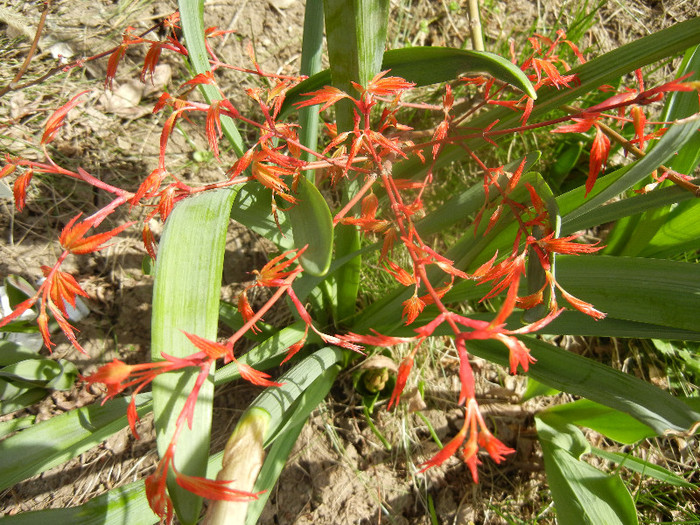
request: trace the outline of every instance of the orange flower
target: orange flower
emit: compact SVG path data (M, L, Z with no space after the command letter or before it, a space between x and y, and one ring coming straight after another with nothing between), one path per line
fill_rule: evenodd
M288 202L293 203L298 202L295 198L289 194L289 188L281 178L283 176L288 176L296 174L294 170L271 164L265 164L256 160L253 163L252 172L254 177L264 186L272 190L273 193L279 196Z
M417 472L422 473L433 467L439 466L455 454L464 441L465 440L468 427L465 420L465 423L457 434L451 439L449 443L442 448L437 454L427 461L421 464L422 468Z
M76 294L87 298L88 295L80 286L72 275L62 271L56 270L50 278L49 288L49 293L51 300L61 311L65 316L69 315L66 311L65 302L69 303L74 309L76 306ZM45 277L49 277L53 269L47 266L42 266L41 269Z
M553 252L565 254L572 254L577 255L583 253L593 253L602 249L604 247L595 245L599 243L592 244L594 245L571 242L572 240L577 239L580 235L574 235L558 238L554 238L554 232L540 239L536 239L533 237L528 237L527 242L528 245L536 244L547 252Z
M73 218L63 229L59 239L61 246L67 251L74 254L85 254L101 250L105 248L102 244L133 224L133 221L125 223L107 232L85 237L86 232L93 226L93 222L88 220L75 224L82 214L80 213Z
M163 48L166 44L166 42L155 41L157 42L152 42L144 60L144 65L141 72L140 77L141 82L146 83L146 76L150 74L150 79L153 86L154 84L154 73Z
M414 276L410 274L405 270L390 260L385 260L385 268L389 274L391 274L397 281L405 286L410 286L416 284ZM388 268L386 267L388 264Z
M226 345L205 339L199 336L183 331L183 333L197 349L203 352L209 359L214 360L227 356L229 359L233 358L233 347L229 344Z
M402 303L403 309L402 318L405 318L405 325L407 326L414 322L418 315L424 310L425 304L422 299L418 297L416 293L414 292L413 296L407 300Z
M167 484L167 477L170 463L173 461L173 444L171 444L164 455L159 462L155 471L145 479L145 489L147 498L149 505L153 512L161 518L161 522L168 524L172 523L174 511L172 502L168 495L166 490Z
M500 463L505 460L504 456L515 452L515 450L504 445L501 441L494 437L492 433L483 428L479 433L478 440L480 447L486 449L490 456L496 463Z
M220 119L220 101L213 101L208 109L205 124L205 131L210 148L215 157L219 160L219 151L218 140L223 136Z
M400 364L396 382L389 402L387 406L387 410L391 410L391 408L398 405L400 398L405 386L413 365L413 355L415 352L415 348L411 355L405 357Z
M408 81L400 77L384 77L390 71L386 70L379 73L373 77L368 84L366 91L376 96L396 96L405 90L413 88L416 84ZM355 86L358 91L362 91L362 87L355 84Z
M187 475L178 471L173 468L176 474L176 480L177 484L188 491L205 498L212 500L239 501L244 501L257 499L259 494L263 492L255 493L251 493L234 489L227 486L233 481L223 480L212 480L201 477Z
M324 88L304 95L312 98L304 101L298 102L294 104L297 108L300 108L319 104L323 104L319 111L323 111L340 100L346 98L351 98L348 94L335 87L329 86L325 86Z
M600 172L604 170L606 165L610 148L610 140L603 132L599 126L595 124L596 130L596 134L591 149L589 164L589 174L585 184L586 188L586 197L592 189Z
M270 386L279 387L283 384L268 380L271 376L248 365L240 362L234 358L233 360L236 364L239 373L243 379L255 385L265 387L272 387Z
M237 303L239 312L243 318L244 322L248 322L254 315L254 312L251 307L247 297L246 291L244 289L239 295ZM251 330L253 333L262 331L254 323L251 327Z
M13 187L13 194L17 211L22 211L25 205L26 197L26 190L31 180L34 173L32 169L28 169L16 178Z
M264 265L260 271L254 269L253 273L257 276L256 282L256 286L269 287L285 285L283 279L287 277L299 269L287 270L287 267L303 254L304 248L296 251L296 254L290 259L282 260L290 254L295 252L295 250L289 250L279 255Z
M62 126L65 118L70 110L79 104L79 97L80 97L89 91L88 89L77 94L69 101L54 112L50 118L46 121L44 134L42 135L41 144L44 145L50 143L55 137L58 131Z
M113 51L108 60L106 76L105 81L105 89L113 89L113 82L119 63L125 54L128 47L126 41L120 45Z

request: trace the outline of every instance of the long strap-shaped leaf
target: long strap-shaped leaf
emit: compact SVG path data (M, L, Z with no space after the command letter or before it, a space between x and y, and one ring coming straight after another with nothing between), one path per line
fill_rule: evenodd
M389 4L388 0L324 0L324 11L332 85L349 93L355 93L352 82L365 86L379 72L386 40L386 30ZM336 286L334 315L337 323L354 314L359 286L361 257L357 256L337 270L334 277ZM360 247L359 231L353 227L338 224L335 237L335 254L336 260L358 251ZM336 120L338 132L350 131L353 127L353 116L354 108L349 100L341 100L336 106ZM359 189L359 181L353 181L342 186L343 202L348 202L353 193Z
M552 493L559 522L586 525L608 524L613 525L636 525L638 522L633 500L619 475L608 475L598 470L579 458L582 454L590 452L590 448L583 434L578 428L553 414L547 414L536 418L536 425L543 452L548 482Z
M685 432L700 420L700 414L681 401L662 390L629 374L624 373L590 359L572 353L544 342L528 337L525 342L537 362L530 366L527 375L542 383L561 391L584 397L601 404L627 413L648 426L660 435L670 431ZM508 352L501 343L493 341L472 341L468 343L470 353L507 367L508 361Z
M48 523L59 524L82 525L149 525L158 523L158 518L149 507L143 479L124 486L116 488L79 506L64 508L58 508L27 512L2 518L3 525L44 525Z
M206 50L203 18L204 0L179 0L179 6L183 32L189 60L196 74L204 73L211 70L208 54ZM245 149L242 138L233 120L226 116L221 116L220 120L223 133L239 157L243 155ZM222 99L220 93L214 86L204 84L199 86L208 103L209 102Z
M222 190L198 195L180 202L169 216L161 241L156 263L152 320L152 359L160 359L162 352L178 357L184 357L197 351L184 335L182 330L212 340L216 339L224 249L230 211L236 192L229 190ZM175 463L179 471L189 475L204 476L208 458L214 383L208 381L202 386L195 409L192 428L184 430L178 441ZM153 383L154 412L159 454L163 454L170 443L175 427L175 423L194 384L196 371L160 375ZM179 487L172 479L167 484L181 523L195 523L199 515L202 499Z
M570 89L549 89L540 91L529 120L532 122L564 104L570 103L576 99L605 84L612 83L622 75L667 57L682 53L687 49L700 43L700 17L681 23L628 44L594 59L573 69L568 73L576 73L581 83ZM498 122L492 129L496 130L517 126L521 114L505 108L495 108L466 123L470 128L482 129L498 120ZM411 177L425 172L426 168L419 159L412 158L394 166L394 177ZM448 146L443 149L435 164L435 168L448 165L464 156L466 152L459 146ZM486 142L479 138L466 141L466 145L473 150L486 146Z
M390 75L401 77L420 86L455 80L462 74L485 72L520 89L536 99L536 94L530 81L520 69L509 61L493 53L464 50L453 48L432 46L407 48L385 51L381 66L381 71L390 70ZM281 111L283 115L292 109L292 104L301 100L303 94L309 93L331 83L331 70L324 70L311 77L289 91Z
M101 405L91 405L70 411L30 427L0 442L0 490L4 490L22 481L52 468L75 457L98 444L117 431L127 426L126 410L129 403L129 398L118 398ZM150 394L143 394L136 397L137 412L141 416L145 415L151 408Z

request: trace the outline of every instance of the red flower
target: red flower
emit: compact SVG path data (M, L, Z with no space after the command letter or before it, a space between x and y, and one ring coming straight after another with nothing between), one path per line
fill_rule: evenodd
M199 496L213 500L238 501L246 501L256 499L263 491L256 493L251 493L244 491L234 489L228 486L233 482L226 480L212 480L201 477L187 475L178 471L173 468L176 474L176 481L179 486Z
M414 276L410 274L405 270L390 260L385 260L385 268L389 274L393 276L397 281L405 286L410 286L416 284ZM388 268L386 267L388 264Z
M282 286L286 284L283 280L290 275L299 270L287 270L287 267L295 261L303 252L305 248L301 248L291 259L282 260L290 254L295 252L295 250L289 250L279 255L264 265L260 271L254 269L253 273L257 275L256 286L269 287Z
M208 109L205 124L205 131L210 148L216 158L219 159L219 153L218 140L223 135L221 127L220 116L220 101L213 101Z
M270 386L279 387L283 384L268 380L271 376L248 365L240 362L234 358L234 361L242 378L247 381L255 385L265 387L272 387Z
M389 70L378 73L369 83L365 91L376 96L398 96L401 92L414 87L415 83L409 82L400 77L385 77ZM355 84L355 86L358 91L362 91L362 87Z
M515 452L495 438L487 428L475 398L471 397L467 403L464 422L458 434L439 452L432 458L423 464L423 468L418 472L423 472L429 468L440 465L455 453L466 439L467 441L463 448L463 460L470 470L473 480L478 483L478 473L477 466L481 463L477 455L480 446L484 448L496 463L503 462L505 455Z
M40 143L43 145L50 143L54 139L56 134L63 124L65 118L70 110L79 104L79 97L80 97L89 91L86 90L75 95L72 99L55 111L45 124L45 130Z
M181 85L180 88L187 86L192 86L204 84L216 86L216 82L212 71L206 71L206 72L198 74L190 80Z
M468 427L465 420L465 423L456 436L452 438L448 444L443 447L440 451L429 460L421 464L421 469L417 472L421 473L424 472L428 469L434 467L439 466L455 454L464 441L465 440Z
M515 450L505 446L501 441L494 437L492 433L487 430L482 428L481 432L479 432L478 439L479 445L487 451L491 457L496 463L500 463L505 460L505 455L514 454Z
M308 325L306 325L304 336L298 341L289 347L286 351L287 352L285 357L280 364L283 364L289 360L298 352L303 348L306 342L308 331Z
M163 48L166 44L166 42L155 41L157 42L152 42L146 55L140 77L141 82L145 83L146 79L146 76L150 74L151 83L154 84L153 76Z
M107 232L85 237L86 232L93 226L93 222L88 220L75 224L82 214L78 214L64 227L59 239L61 246L67 251L74 254L85 254L101 250L105 248L102 244L133 224L133 221L125 223Z
M610 140L603 132L600 127L596 124L596 135L592 144L589 165L589 172L586 184L586 197L592 189L599 173L604 170L606 165L610 148Z
M213 361L226 356L229 360L233 358L233 347L229 344L226 345L209 340L194 334L182 331L183 333L195 347L206 354L207 357Z
M502 334L498 334L494 337L502 342L509 350L509 362L511 374L516 374L518 365L522 367L523 371L527 372L529 368L529 364L536 362L536 358L532 357L529 350L522 341L514 337Z
M49 288L49 293L51 300L61 311L66 316L68 315L65 306L65 301L74 308L76 307L76 294L88 298L88 294L82 289L73 276L65 272L57 270L51 275L53 269L47 266L42 266L41 269L45 277L50 278Z
M105 81L105 88L111 90L113 87L113 82L119 63L125 54L128 47L128 43L124 42L115 49L110 56L108 60L106 76Z
M423 300L417 296L415 292L414 292L413 296L407 300L402 303L403 309L402 318L405 318L405 325L407 326L414 322L418 315L424 310L425 304Z
M351 98L348 94L335 87L329 86L324 86L326 87L316 91L304 95L312 98L305 101L298 102L294 104L297 108L300 108L319 104L323 104L319 111L323 111L340 100L346 98Z
M398 405L400 398L405 386L413 365L413 356L415 349L411 355L405 357L400 364L396 382L389 402L387 408L389 411L393 407Z
M168 524L172 523L174 511L172 502L168 495L166 490L167 484L167 477L170 464L173 460L173 444L171 444L164 455L159 462L155 471L145 479L145 489L147 498L149 505L153 512L161 518L161 522Z
M254 315L254 312L251 307L247 297L246 291L242 291L239 295L237 304L239 312L240 312L244 322L248 322ZM251 327L251 330L253 333L262 331L254 323Z
M25 205L26 197L26 190L31 180L34 173L32 169L28 169L16 178L13 187L13 192L16 210L21 212Z
M155 241L154 236L148 224L145 224L142 230L142 239L146 250L149 255L154 262L156 258L156 245Z
M536 239L530 235L527 240L527 244L531 245L535 244L539 246L546 252L553 252L565 254L572 254L576 255L584 253L593 253L602 249L604 246L595 246L599 243L592 244L594 245L571 242L572 240L577 239L580 235L573 235L566 237L554 238L554 232L540 239Z
M272 190L272 192L290 203L296 203L296 199L288 193L290 189L281 178L283 176L290 176L295 174L295 170L286 168L272 164L268 164L254 160L252 170L253 176L264 186Z
M16 170L17 166L11 162L10 161L10 157L6 155L6 159L7 163L0 171L0 179L1 179L11 174Z

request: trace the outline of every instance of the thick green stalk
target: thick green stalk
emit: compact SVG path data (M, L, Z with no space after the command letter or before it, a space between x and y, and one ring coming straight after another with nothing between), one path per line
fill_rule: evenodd
M324 9L332 85L357 97L357 93L352 86L352 81L364 86L379 72L384 51L389 4L388 0L324 0ZM350 317L354 312L359 288L361 257L357 256L336 271L335 275L336 293L337 298L335 316L337 322ZM360 248L360 233L355 227L337 226L335 249L336 260L356 251ZM338 132L353 130L353 107L351 101L343 100L335 106ZM347 203L352 195L359 189L359 181L343 186L343 203Z

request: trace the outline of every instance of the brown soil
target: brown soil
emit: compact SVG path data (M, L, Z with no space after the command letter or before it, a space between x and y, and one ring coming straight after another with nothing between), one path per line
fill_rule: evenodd
M498 436L517 452L498 467L484 456L478 485L472 483L467 469L457 457L419 476L417 466L438 451L424 420L403 408L391 414L379 405L372 420L393 448L388 451L367 424L349 374L341 376L331 395L307 424L259 522L266 525L357 523L431 524L430 507L441 524L506 523L511 519L547 523L554 521L532 418L545 404L561 401L563 397L519 403L525 382L487 363L476 360L480 401ZM143 57L129 54L120 68L113 95L91 90L81 111L71 115L56 144L58 159L127 188L156 167L159 128L165 117L149 113L160 92L132 81ZM64 269L72 272L89 293L92 314L80 324L80 340L89 355L79 354L64 341L54 349L54 357L71 357L85 375L115 357L131 362L148 359L152 280L140 270L144 254L136 232L99 254L69 260ZM142 439L136 442L126 429L71 461L0 494L0 515L78 505L108 490L146 476L157 462L151 419L145 418L139 428ZM81 186L45 179L33 185L24 213L16 213L8 201L0 201L0 278L16 273L33 282L41 276L40 265L52 263L56 254L55 234L79 211L90 213L105 204L105 197ZM234 31L217 48L221 61L249 66L248 45L252 43L258 63L267 71L295 75L299 65L303 2L221 0L206 6L206 25ZM32 78L55 63L51 53L60 42L80 57L105 50L119 42L121 29L131 24L141 30L176 9L174 1L121 2L55 0L49 17L46 34L26 78ZM106 61L100 61L25 90L7 93L0 101L0 148L14 154L39 159L33 145L47 113L66 101L67 95L89 88L104 77ZM390 33L392 45L461 45L470 38L465 1L457 2L458 10L449 10L447 2L393 1ZM691 2L633 2L607 5L597 13L601 24L587 36L591 47L604 51L658 28L696 15ZM484 2L482 22L487 43L541 27L566 27L568 2ZM460 389L455 381L456 355L436 349L430 360L440 365L436 371L424 363L420 372L427 386L423 414L444 444L457 432L461 413L454 403ZM0 57L5 65L0 72L0 87L11 79L25 55L41 10L37 1L0 3ZM227 252L245 254L243 260L226 257L223 298L230 300L252 270L265 263L268 245L232 225ZM217 398L213 448L220 451L237 417L258 392L250 386L226 386ZM180 175L187 180L208 181L218 179L222 166L212 161L194 162L192 145L181 135L174 135L168 146L168 155L183 166ZM56 392L26 411L41 419L100 400L100 392L78 383L72 392ZM186 80L186 73L176 59L164 58L158 82L172 88ZM221 85L239 91L256 85L257 80L231 73ZM204 136L191 136L197 150L207 151ZM238 101L243 106L251 103L243 94Z

